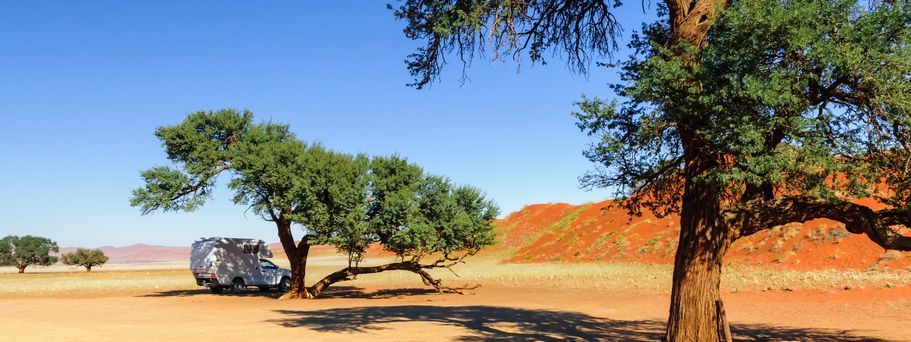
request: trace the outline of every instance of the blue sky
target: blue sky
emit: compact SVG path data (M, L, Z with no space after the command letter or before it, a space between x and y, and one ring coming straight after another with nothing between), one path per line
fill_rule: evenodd
M450 64L441 81L424 90L413 90L403 60L418 45L402 36L403 23L394 20L384 1L259 2L245 1L0 1L0 189L0 234L37 235L53 238L62 246L124 245L138 242L169 245L187 245L200 236L244 236L276 241L275 227L231 203L228 191L218 190L214 199L198 212L142 215L127 204L131 189L140 186L139 170L168 162L152 131L158 126L178 123L188 112L226 107L249 108L258 119L289 123L299 137L342 151L375 154L401 153L430 172L482 188L507 214L531 203L600 201L610 196L610 190L580 191L576 178L592 166L580 155L589 140L576 129L569 113L581 95L610 96L607 84L616 80L615 72L602 68L585 77L574 75L556 57L547 66L523 64L518 73L516 63L477 60L469 71L470 82L459 83L460 65ZM627 37L647 17L637 2L620 9Z

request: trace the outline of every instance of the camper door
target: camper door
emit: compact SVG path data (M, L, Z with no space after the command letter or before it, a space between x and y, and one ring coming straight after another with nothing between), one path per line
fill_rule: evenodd
M261 267L259 260L260 249L265 248L260 240L259 242L244 243L242 247L245 259L249 259L252 263L249 273L249 277L250 279L248 285L263 285L267 284L264 273Z

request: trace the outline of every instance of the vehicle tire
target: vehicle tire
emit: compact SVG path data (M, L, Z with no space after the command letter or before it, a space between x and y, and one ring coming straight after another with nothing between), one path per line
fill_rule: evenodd
M220 286L210 286L209 289L213 294L219 294L223 293L224 287Z
M232 284L231 288L233 293L239 293L243 292L246 288L246 286L242 278L235 278Z
M268 292L270 289L270 287L268 286L258 286L258 289L262 292Z
M279 285L279 290L282 292L287 292L290 290L291 286L291 279L288 277L283 277L280 282Z

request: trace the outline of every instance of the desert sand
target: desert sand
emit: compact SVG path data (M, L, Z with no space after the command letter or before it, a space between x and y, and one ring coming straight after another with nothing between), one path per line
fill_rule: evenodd
M6 341L74 340L79 341L249 339L260 340L298 338L323 341L346 340L392 341L461 340L619 340L652 341L660 338L667 312L670 268L666 266L631 264L505 264L483 259L456 267L459 278L445 272L438 274L451 284L479 283L483 286L469 294L439 294L423 286L414 275L399 272L367 276L337 285L323 298L315 300L279 300L280 293L251 290L241 294L214 295L196 286L188 271L179 264L157 264L157 269L136 265L112 265L90 273L66 269L52 269L19 275L5 271L0 276L0 328ZM911 340L911 287L906 273L834 271L826 272L798 272L734 269L726 274L722 286L728 317L737 340ZM334 259L318 260L310 272L309 280L334 270Z

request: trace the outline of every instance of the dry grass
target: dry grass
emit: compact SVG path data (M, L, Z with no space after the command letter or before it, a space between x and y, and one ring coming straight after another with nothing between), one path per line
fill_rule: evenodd
M56 272L36 272L23 274L5 273L0 274L0 295L39 295L73 293L139 292L143 291L166 290L180 289L189 286L195 286L195 282L190 274L189 270L181 269L159 269L157 270L133 270L101 271L86 272L82 271Z
M671 285L672 266L666 265L653 265L614 263L567 263L505 264L492 257L480 257L453 268L454 273L444 269L436 269L431 272L452 286L471 284L493 285L521 289L545 288L580 289L637 293L669 293ZM23 274L0 273L0 296L21 296L64 295L68 293L97 293L158 291L198 289L189 271L173 263L169 269L134 269L111 267L89 273L61 268ZM725 267L722 279L722 288L727 291L748 291L911 286L911 278L906 271L891 272L873 271L864 272L835 270L802 272L798 271L766 270L748 267ZM387 272L379 274L361 275L358 279L338 285L374 287L423 287L418 276L408 272ZM308 269L307 282L311 283L343 266L342 258L317 258ZM371 259L363 265L391 262L391 259ZM132 265L137 268L143 265Z

